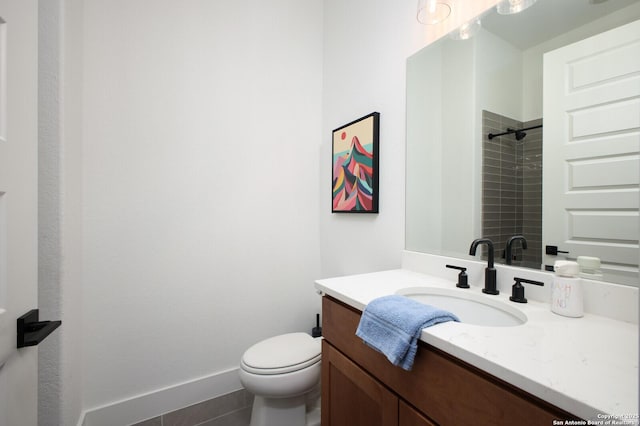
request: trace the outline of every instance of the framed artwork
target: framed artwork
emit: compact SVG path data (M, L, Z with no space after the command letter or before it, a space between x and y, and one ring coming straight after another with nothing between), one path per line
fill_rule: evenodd
M379 160L378 156L379 144L379 112L374 112L336 129L332 133L332 213L378 213L378 179Z

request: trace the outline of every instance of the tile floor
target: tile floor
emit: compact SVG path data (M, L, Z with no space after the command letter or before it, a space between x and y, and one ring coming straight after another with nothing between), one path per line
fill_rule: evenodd
M130 426L248 426L250 421L251 407L253 396L244 389L220 397L168 413L162 415Z

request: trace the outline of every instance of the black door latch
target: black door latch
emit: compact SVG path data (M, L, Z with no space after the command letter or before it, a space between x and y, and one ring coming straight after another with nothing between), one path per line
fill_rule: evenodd
M19 348L38 345L42 341L57 328L61 325L62 321L39 321L39 309L34 309L17 319L17 348Z
M547 245L545 247L546 254L556 256L560 253L568 254L570 252L566 251L559 250L557 246Z

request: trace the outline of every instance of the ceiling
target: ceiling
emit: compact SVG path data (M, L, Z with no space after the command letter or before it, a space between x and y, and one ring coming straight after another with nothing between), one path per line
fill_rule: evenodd
M501 37L522 50L529 48L603 16L634 3L640 2L640 0L538 0L534 5L520 13L512 15L499 15L494 8L482 18L482 27ZM539 24L544 21L544 25Z

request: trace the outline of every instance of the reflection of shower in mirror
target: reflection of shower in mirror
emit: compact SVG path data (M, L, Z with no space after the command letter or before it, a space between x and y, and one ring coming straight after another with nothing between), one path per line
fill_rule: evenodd
M519 247L514 248L508 264L539 268L542 260L542 119L523 122L519 120L484 110L483 115L483 131L482 198L481 211L482 235L494 240L499 251L503 251L510 237L514 235L523 235L529 243L529 250L523 250ZM504 258L501 253L498 258Z
M488 139L491 140L496 137L515 133L515 137L517 141L523 140L526 135L525 130L530 130L540 128L543 126L541 125L535 125L537 126L526 127L528 128L516 129L509 128L504 132L495 134L493 133L489 133L488 135Z

